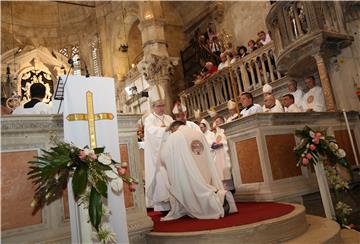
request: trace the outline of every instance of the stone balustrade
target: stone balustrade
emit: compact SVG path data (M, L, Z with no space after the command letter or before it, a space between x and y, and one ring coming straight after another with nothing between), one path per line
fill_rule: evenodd
M278 70L275 64L276 62L274 55L274 44L272 43L258 49L244 57L240 59L235 63L228 67L205 79L202 83L189 88L184 91L180 94L181 99L188 109L189 117L193 117L193 111L199 109L202 113L213 107L218 108L224 104L229 100L232 99L238 102L239 95L243 92L253 92L267 83L272 83L282 78L283 76Z
M275 55L278 61L277 65L280 71L289 71L288 75L292 75L291 68L300 69L299 73L304 73L302 68L308 64L313 64L306 59L301 65L294 65L300 63L301 60L308 56L312 56L320 52L325 54L330 57L338 54L341 49L351 44L353 39L347 32L345 28L342 7L340 2L332 1L313 1L309 2L301 1L281 1L274 3L266 18L266 23L268 28L271 33L275 46Z

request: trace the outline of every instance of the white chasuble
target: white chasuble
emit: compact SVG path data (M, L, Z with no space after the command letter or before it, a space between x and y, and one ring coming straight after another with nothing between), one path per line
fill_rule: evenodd
M229 204L230 209L229 213L238 212L233 197L230 192L225 191L216 169L207 144L208 144L203 134L194 130L187 126L180 126L178 130L170 135L164 145L161 152L161 160L165 167L168 175L170 187L169 190L170 194L169 198L171 207L170 211L162 220L164 221L177 219L185 215L200 219L217 219L224 216L224 210L223 206L225 197Z
M224 130L218 127L216 128L215 137L215 142L218 144L222 143L221 144L224 146L214 149L214 154L215 154L214 158L216 167L218 171L220 179L223 180L228 180L232 178L231 175L231 164L230 157L228 151L227 139L224 133Z
M69 76L64 93L64 110L63 114L64 118L64 138L66 142L71 143L80 148L87 146L91 148L100 147L105 147L105 152L109 152L115 161L120 162L120 156L117 119L114 82L113 78L73 76ZM118 193L113 191L108 184L108 194L107 205L110 210L109 220L112 231L116 234L117 243L129 243L125 205L123 192ZM69 196L70 218L71 225L72 243L92 243L92 233L91 226L88 222L88 210L83 208L75 203L73 197L71 183L70 180L68 186ZM107 220L103 217L105 224Z
M160 157L160 150L169 133L165 130L174 120L168 115L164 115L160 116L154 113L150 113L146 118L144 122L144 136L145 146L144 150L145 172L145 183L146 205L147 208L154 208L155 211L164 211L169 210L169 205L168 200L169 196L168 189L169 185L165 169L161 166Z

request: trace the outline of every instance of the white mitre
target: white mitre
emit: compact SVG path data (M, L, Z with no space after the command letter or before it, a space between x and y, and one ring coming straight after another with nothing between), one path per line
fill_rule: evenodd
M165 94L164 90L161 85L158 84L154 84L148 91L149 99L151 104L154 105L164 105L165 103Z
M186 106L179 102L178 102L176 103L175 103L174 107L172 111L172 112L174 115L178 114L182 112L186 112L187 110L186 111Z
M210 125L207 120L203 119L199 122L205 124L205 126L206 126L208 130L212 130L211 129Z
M194 110L194 115L195 119L200 119L201 117L201 112L198 108L197 110Z
M263 93L272 93L272 88L273 90L272 86L268 85L270 84L265 84L262 89L263 91Z
M229 100L227 104L227 106L228 110L232 110L236 108L236 103L234 101L230 100Z
M213 118L217 116L217 112L216 112L215 108L211 108L210 110L207 110L208 113L211 118Z

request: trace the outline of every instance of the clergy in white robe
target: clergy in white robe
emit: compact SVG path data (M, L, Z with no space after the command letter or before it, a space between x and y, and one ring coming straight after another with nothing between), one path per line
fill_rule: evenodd
M154 208L155 211L166 211L170 209L169 201L169 194L168 190L169 186L166 171L161 164L160 155L161 148L169 133L165 130L174 120L168 115L164 114L165 106L165 95L161 85L156 85L149 89L149 98L152 104L153 112L147 116L144 122L144 138L145 146L144 150L145 172L145 184L146 206L148 208Z
M309 90L304 96L303 99L303 107L304 111L309 112L313 111L316 112L322 112L326 111L326 106L322 88L318 86L316 86L316 82L314 76L310 76L305 79L305 83Z
M202 119L199 126L207 141L210 149L212 144L215 140L215 135L211 130L209 123L204 119Z
M45 96L46 92L46 87L41 83L33 83L30 88L30 92L31 100L28 102L24 104L19 106L14 110L12 114L15 115L21 115L40 114L50 114L52 113L52 109L51 105L44 103L43 100Z
M262 112L262 107L258 104L254 104L253 101L253 97L251 93L245 92L243 92L240 98L242 105L244 108L240 113L241 117L245 117L256 113Z
M226 120L226 123L228 123L238 118L239 118L239 114L237 112L237 104L231 100L229 100L227 104L227 107L229 111L230 115Z
M263 112L275 113L276 112L284 112L283 108L281 104L280 105L276 104L276 100L274 96L272 94L270 95L266 95L264 98Z
M231 172L231 164L230 157L228 151L227 139L224 133L224 129L218 127L224 123L224 121L223 117L219 116L218 116L215 121L216 126L215 133L215 140L212 144L211 147L214 151L215 156L214 157L215 165L218 171L219 176L221 181L227 181L232 179Z
M272 92L273 89L271 85L267 84L265 84L262 89L263 91L263 95L264 99L267 95L273 95ZM275 103L277 107L276 109L281 108L279 107L283 107L282 106L281 102L277 99L275 97ZM262 108L264 112L264 105Z
M289 81L287 85L288 85L288 89L289 93L293 95L294 97L294 104L296 104L300 109L302 106L302 101L304 94L302 90L298 89L297 82L294 80L290 80L292 81Z
M302 111L294 102L294 96L290 93L283 96L283 98L282 103L283 101L284 111L287 112L302 112Z
M168 138L161 152L161 159L166 168L169 179L170 186L169 190L170 194L170 202L171 208L168 214L161 220L164 221L177 219L187 215L194 218L203 219L218 219L224 217L225 213L230 213L237 212L236 204L230 192L224 190L215 168L214 163L207 146L207 142L204 136L201 132L195 131L185 125L183 121L175 121L172 127L173 132Z

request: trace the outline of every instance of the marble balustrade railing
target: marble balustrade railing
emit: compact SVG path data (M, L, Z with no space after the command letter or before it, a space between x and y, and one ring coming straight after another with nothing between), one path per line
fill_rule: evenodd
M280 1L272 6L266 19L267 25L272 34L272 37L276 45L276 55L290 46L296 41L301 39L308 34L315 33L319 31L325 31L333 33L346 34L343 19L343 14L340 3L335 1L314 1L309 2L303 1Z
M213 107L217 108L225 103L230 99L238 101L239 95L243 92L251 92L267 83L271 83L283 77L277 70L275 63L275 58L273 54L274 50L274 46L272 42L260 48L240 59L229 67L225 68L222 70L204 80L201 84L195 85L187 89L180 94L181 99L188 109L188 116L193 117L193 111L199 109L202 113Z

